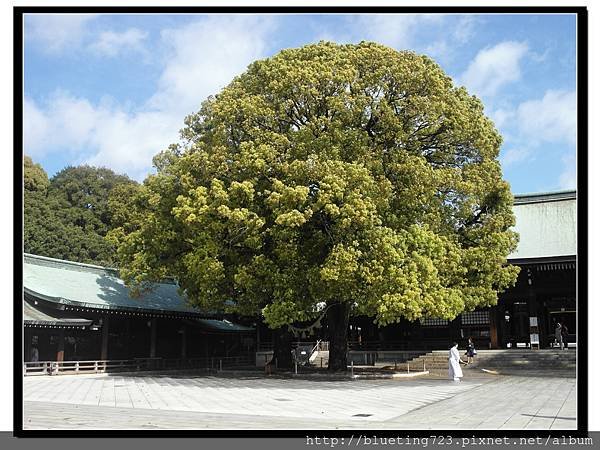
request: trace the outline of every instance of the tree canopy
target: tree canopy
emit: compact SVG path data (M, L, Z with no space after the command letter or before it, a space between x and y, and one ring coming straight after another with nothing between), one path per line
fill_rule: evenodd
M516 247L517 237L513 231L512 197L497 160L501 139L492 122L484 115L482 103L453 82L432 59L407 51L398 51L373 43L342 45L325 42L283 51L271 58L257 61L185 121L181 142L155 157L156 174L148 177L135 200L137 218L110 234L118 243L123 277L135 286L173 274L190 301L210 309L227 307L240 314L262 313L267 323L274 328L316 317L326 304L343 308L339 321L349 314L367 315L383 326L404 318L415 320L425 317L452 318L464 311L495 304L498 292L514 283L518 269L506 264L506 256Z
M39 164L34 164L30 157L24 157L24 251L45 256L81 262L105 265L112 265L116 264L115 248L105 239L105 235L112 226L112 214L108 208L109 197L113 189L123 186L133 187L137 184L125 176L115 174L110 169L85 166L65 168L49 180L46 173Z

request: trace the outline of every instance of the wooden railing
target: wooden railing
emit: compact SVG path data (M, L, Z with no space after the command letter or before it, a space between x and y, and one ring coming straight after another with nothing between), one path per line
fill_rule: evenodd
M329 341L325 341L319 340L317 343L316 351L329 351Z
M315 350L323 351L329 351L329 342L327 341L318 340L318 341L313 340L311 341L293 341L291 344L292 348L295 348L300 345L304 346L313 345L317 342L319 346ZM263 342L259 344L257 351L261 352L268 351L274 351L274 342ZM313 347L313 352L315 349Z
M311 350L309 356L309 361L311 357L316 351L319 351L319 346L322 341L321 340L317 340L316 344Z
M425 351L384 350L379 351L363 350L349 350L347 356L349 364L351 362L355 365L374 365L377 363L394 363L392 364L402 363L426 353Z
M369 340L362 340L361 342L354 340L350 340L348 343L348 349L355 350L388 351L386 350L395 351L400 350L407 351L420 350L426 346L427 342L419 342L419 343L404 341L391 341Z
M131 372L155 370L174 370L205 369L218 371L229 368L253 365L252 356L237 356L235 357L214 357L170 359L160 358L139 358L124 360L65 361L54 361L24 362L24 376L35 375L50 375L119 372Z

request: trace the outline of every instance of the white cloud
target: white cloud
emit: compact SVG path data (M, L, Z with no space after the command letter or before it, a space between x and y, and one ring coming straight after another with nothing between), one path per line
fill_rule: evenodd
M502 165L506 167L516 163L525 161L530 159L532 154L532 149L525 147L512 147L505 151L502 151L500 158Z
M462 83L472 92L476 93L481 96L492 96L502 87L506 84L520 80L521 75L520 63L522 59L527 53L528 47L525 43L512 41L506 41L498 44L493 47L486 48L480 51L460 78Z
M577 121L576 98L575 91L560 91L548 90L542 99L527 101L520 104L517 109L517 122L521 133L530 139L537 142L548 141L562 141L574 145L576 141Z
M44 112L36 104L32 99L24 98L23 113L24 118L23 125L23 131L24 147L29 155L33 157L38 157L45 154L46 148L44 144L46 136L49 136L49 119Z
M452 16L444 14L361 14L347 17L344 29L326 29L317 34L315 41L326 40L341 43L358 42L362 40L374 41L394 48L398 50L412 50L441 58L452 52L454 48L465 44L474 36L475 26L481 21L475 15L462 16L457 20L452 20ZM419 33L424 32L430 33L435 27L437 39L431 41L419 39Z
M572 153L562 158L562 160L565 166L559 178L560 188L563 189L574 189L577 187L576 164L575 159L575 155L576 154Z
M564 169L558 180L561 188L566 189L574 188L576 184L576 166L574 152L576 142L577 122L576 99L575 91L560 91L548 90L541 99L530 100L523 102L513 109L497 109L490 114L497 126L511 131L509 144L508 148L503 149L500 157L501 163L505 167L518 163L524 163L541 157L548 144L553 145L562 157Z
M530 52L531 59L535 62L537 63L541 63L546 61L552 50L551 47L547 48L542 52Z
M452 34L453 39L457 42L461 44L467 43L470 39L474 37L475 33L475 28L480 20L477 16L473 15L463 15L459 20Z
M101 33L98 37L98 39L89 46L90 50L97 54L110 57L114 57L124 52L133 51L144 53L143 41L147 38L148 33L135 28L131 28L123 32L106 31Z
M444 19L445 15L425 14L418 15L402 14L395 15L391 14L382 15L378 13L371 15L363 15L357 16L351 19L353 27L357 30L358 39L372 40L379 43L393 47L400 50L411 48L414 42L414 36L420 27L426 27L442 23Z
M216 93L234 77L242 72L250 62L265 55L268 33L272 28L271 20L260 20L253 16L213 17L176 30L168 30L163 33L163 38L171 47L170 57L165 60L165 67L154 95L139 110L131 111L122 104L103 102L95 104L84 98L75 97L64 91L58 91L45 102L37 103L26 97L24 113L25 152L32 155L68 150L79 153L79 160L96 165L103 165L141 180L150 172L152 156L178 140L178 131L183 125L185 115L196 111L207 96Z
M514 118L516 113L513 109L507 108L499 108L490 112L489 115L490 119L494 122L495 125L498 130L502 129L505 125L510 123Z
M163 111L128 113L118 106L111 105L106 102L94 105L85 99L75 97L66 92L57 91L43 108L30 99L25 99L24 121L25 127L25 153L36 156L52 151L59 152L68 151L78 156L78 160L95 165L109 167L119 172L126 172L135 178L141 179L148 173L153 155L177 139L177 131L183 121L181 117L167 114Z
M265 55L269 32L273 30L274 24L271 19L254 16L245 16L223 17L216 16L200 22L193 23L181 29L164 30L161 34L164 42L171 46L172 54L160 78L158 92L149 100L149 107L165 109L185 115L197 110L204 99L210 95L216 93L224 87L237 75L243 72L249 63Z
M40 155L58 147L62 152L66 148L75 151L86 144L88 134L93 128L98 116L98 112L86 99L77 99L70 96L65 92L57 91L52 96L45 109L31 99L25 97L24 108L24 140L26 153L33 155Z
M439 59L445 59L446 55L447 55L452 51L451 47L448 42L449 41L443 40L439 40L430 44L424 49L424 53L429 56Z
M482 20L474 15L464 15L452 20L445 19L436 40L430 43L426 47L417 46L418 51L422 51L429 56L434 58L438 62L449 65L459 57L461 48L471 40L475 35L475 28ZM456 18L451 16L451 19Z
M93 165L110 167L120 172L125 172L137 179L143 179L150 170L152 157L160 151L166 149L169 144L177 140L177 131L182 125L181 118L160 111L154 112L142 112L135 114L128 114L120 110L117 110L105 115L100 110L99 119L93 131L90 135L90 146L95 149L95 153L87 158L86 162Z
M97 16L90 14L26 14L24 29L26 43L35 43L42 47L45 52L50 53L56 53L71 48L77 47L81 42L86 32L86 24Z
M513 140L521 140L523 145L536 146L543 142L560 142L572 145L576 143L577 121L577 114L576 95L575 91L547 90L542 98L524 101L515 107L504 107L493 110L488 114L497 128L502 130L505 136L510 129L510 135Z

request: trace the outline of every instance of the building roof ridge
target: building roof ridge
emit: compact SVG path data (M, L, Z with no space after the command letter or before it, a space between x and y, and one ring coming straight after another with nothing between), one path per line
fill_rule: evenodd
M23 254L24 263L28 262L33 264L60 267L70 266L81 271L96 273L99 271L114 276L119 277L119 269L86 263L82 263L74 261L60 259L27 253Z
M101 266L92 264L54 258L24 252L24 263L28 262L33 264L57 268L61 269L74 270L81 272L93 273L111 276L121 279L119 268ZM165 277L159 281L151 282L156 285L163 284L176 285L178 284L175 277Z
M514 194L515 204L536 203L546 202L550 201L573 200L577 199L577 190L561 190L559 191L554 191L531 193L518 194Z

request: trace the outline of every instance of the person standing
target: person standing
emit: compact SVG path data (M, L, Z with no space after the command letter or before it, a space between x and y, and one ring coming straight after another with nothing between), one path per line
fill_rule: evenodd
M476 350L471 336L468 339L467 347L465 355L467 356L467 364L471 364L473 362L473 358L476 354Z
M562 326L561 324L558 320L556 323L555 332L555 337L556 341L559 345L560 349L563 350L564 344L563 345L562 330Z
M563 323L561 327L561 329L562 341L564 346L564 350L568 350L568 336L569 330L568 332L568 327Z
M35 363L35 364L30 365L33 367L37 367L38 366L39 356L39 352L37 346L36 347L35 345L31 347L30 354L30 362Z
M458 350L458 344L454 341L449 351L449 367L448 371L449 379L455 381L462 381L459 379L463 377L463 373L459 363L464 363L460 358Z

